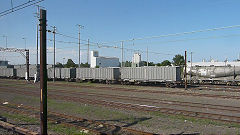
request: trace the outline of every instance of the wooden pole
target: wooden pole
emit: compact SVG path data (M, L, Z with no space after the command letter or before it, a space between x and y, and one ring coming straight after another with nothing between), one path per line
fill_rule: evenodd
M40 129L41 127L40 134L48 135L47 134L47 71L46 66L47 62L46 49L47 42L46 41L46 10L41 9L40 12L40 122Z

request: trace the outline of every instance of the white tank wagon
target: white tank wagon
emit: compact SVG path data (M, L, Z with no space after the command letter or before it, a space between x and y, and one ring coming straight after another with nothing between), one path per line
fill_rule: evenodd
M118 67L107 67L105 68L77 68L76 71L76 79L82 81L86 80L89 81L95 81L111 83L118 81L120 76L120 72Z
M175 84L182 81L181 76L181 71L180 67L176 66L163 66L159 67L155 66L150 66L148 67L125 67L121 68L121 80L124 82L133 82L137 83L146 82L155 82L166 83L167 85L171 84Z
M239 84L240 80L240 67L238 66L195 66L191 68L189 67L187 67L187 74L192 76L191 81L197 83L204 83L221 84L225 84L234 85Z
M3 78L15 78L16 76L16 69L12 68L0 68L0 77Z
M224 77L235 76L240 75L240 67L236 66L238 67L232 66L203 66L199 67L197 66L195 67L191 67L193 68L187 67L187 74L195 76L210 78L215 78Z

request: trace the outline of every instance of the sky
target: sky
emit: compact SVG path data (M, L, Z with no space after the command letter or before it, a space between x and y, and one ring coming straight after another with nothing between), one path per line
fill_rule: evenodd
M80 24L84 26L81 30L81 62L87 62L87 44L86 40L90 39L90 50L97 50L101 56L117 57L121 59L121 42L114 42L117 41L163 35L215 28L236 25L240 25L239 9L240 1L238 0L159 0L66 0L45 0L39 4L47 10L47 19L48 29L52 31L52 26L56 26L58 33L71 36L76 38L69 38L56 34L56 40L65 42L56 42L56 62L65 62L71 58L76 63L78 63L78 28L75 24ZM172 61L172 58L177 54L184 55L185 49L188 53L188 60L190 60L190 52L193 52L193 62L201 61L204 59L208 60L211 58L220 61L228 60L232 61L237 59L240 52L240 27L221 30L204 32L192 34L141 40L136 40L128 42L123 42L124 48L129 48L124 50L124 61L127 60L131 61L134 52L140 52L142 56L142 60L146 60L147 56L146 51L148 47L149 53L149 61L157 63L166 60ZM36 64L36 29L38 21L34 14L37 10L37 6L31 6L2 17L0 17L0 47L6 47L5 38L3 35L7 36L8 43L8 47L17 48L25 48L25 42L23 38L26 38L26 46L30 51L30 64ZM12 53L0 52L0 59L7 60L12 64L25 64L24 58L19 53ZM53 34L48 32L47 36L48 40L47 44L48 50L48 55L47 57L49 65L53 63L53 42L49 40L53 39ZM0 0L0 13L11 8L11 0ZM29 0L12 0L15 7ZM103 45L120 47L116 48L97 47L97 42L99 46L106 42L108 43Z

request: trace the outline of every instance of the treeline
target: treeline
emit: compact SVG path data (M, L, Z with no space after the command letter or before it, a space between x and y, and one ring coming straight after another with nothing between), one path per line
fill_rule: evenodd
M66 64L58 63L60 62L56 63L55 67L64 68L76 67L75 68L79 67L79 65L74 63L72 60L73 59L68 59L67 63ZM89 68L90 66L90 64L86 63L81 63L80 66L81 67Z
M169 60L165 60L160 63L148 62L148 66L172 66L170 65L179 66L184 65L185 59L184 61L184 56L183 56L179 54L178 54L174 56L171 63ZM132 62L130 61L125 61L127 62L123 62L124 67L130 67L132 66ZM142 61L142 65L145 66L147 66L147 61Z
M172 62L168 61L170 60L165 60L160 63L148 62L148 66L172 66L170 65L179 66L184 65L184 56L183 56L179 54L178 54L173 57ZM75 68L79 67L79 65L74 63L72 60L73 59L68 59L67 63L65 64L60 63L56 63L55 67L64 68L77 67ZM128 61L126 61L123 63L124 67L130 67L132 66L132 62ZM90 66L90 64L86 63L81 63L80 66L81 67L89 68ZM145 66L147 66L147 62L146 61L142 61L142 65Z

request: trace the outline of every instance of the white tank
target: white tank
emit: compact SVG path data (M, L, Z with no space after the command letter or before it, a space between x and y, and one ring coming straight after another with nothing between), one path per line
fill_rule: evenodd
M195 67L196 66L192 67L192 69L189 67L187 67L187 74L190 74L194 76L205 77L212 78L225 77L237 75L240 75L240 68L238 65L237 67L231 66L207 66Z

